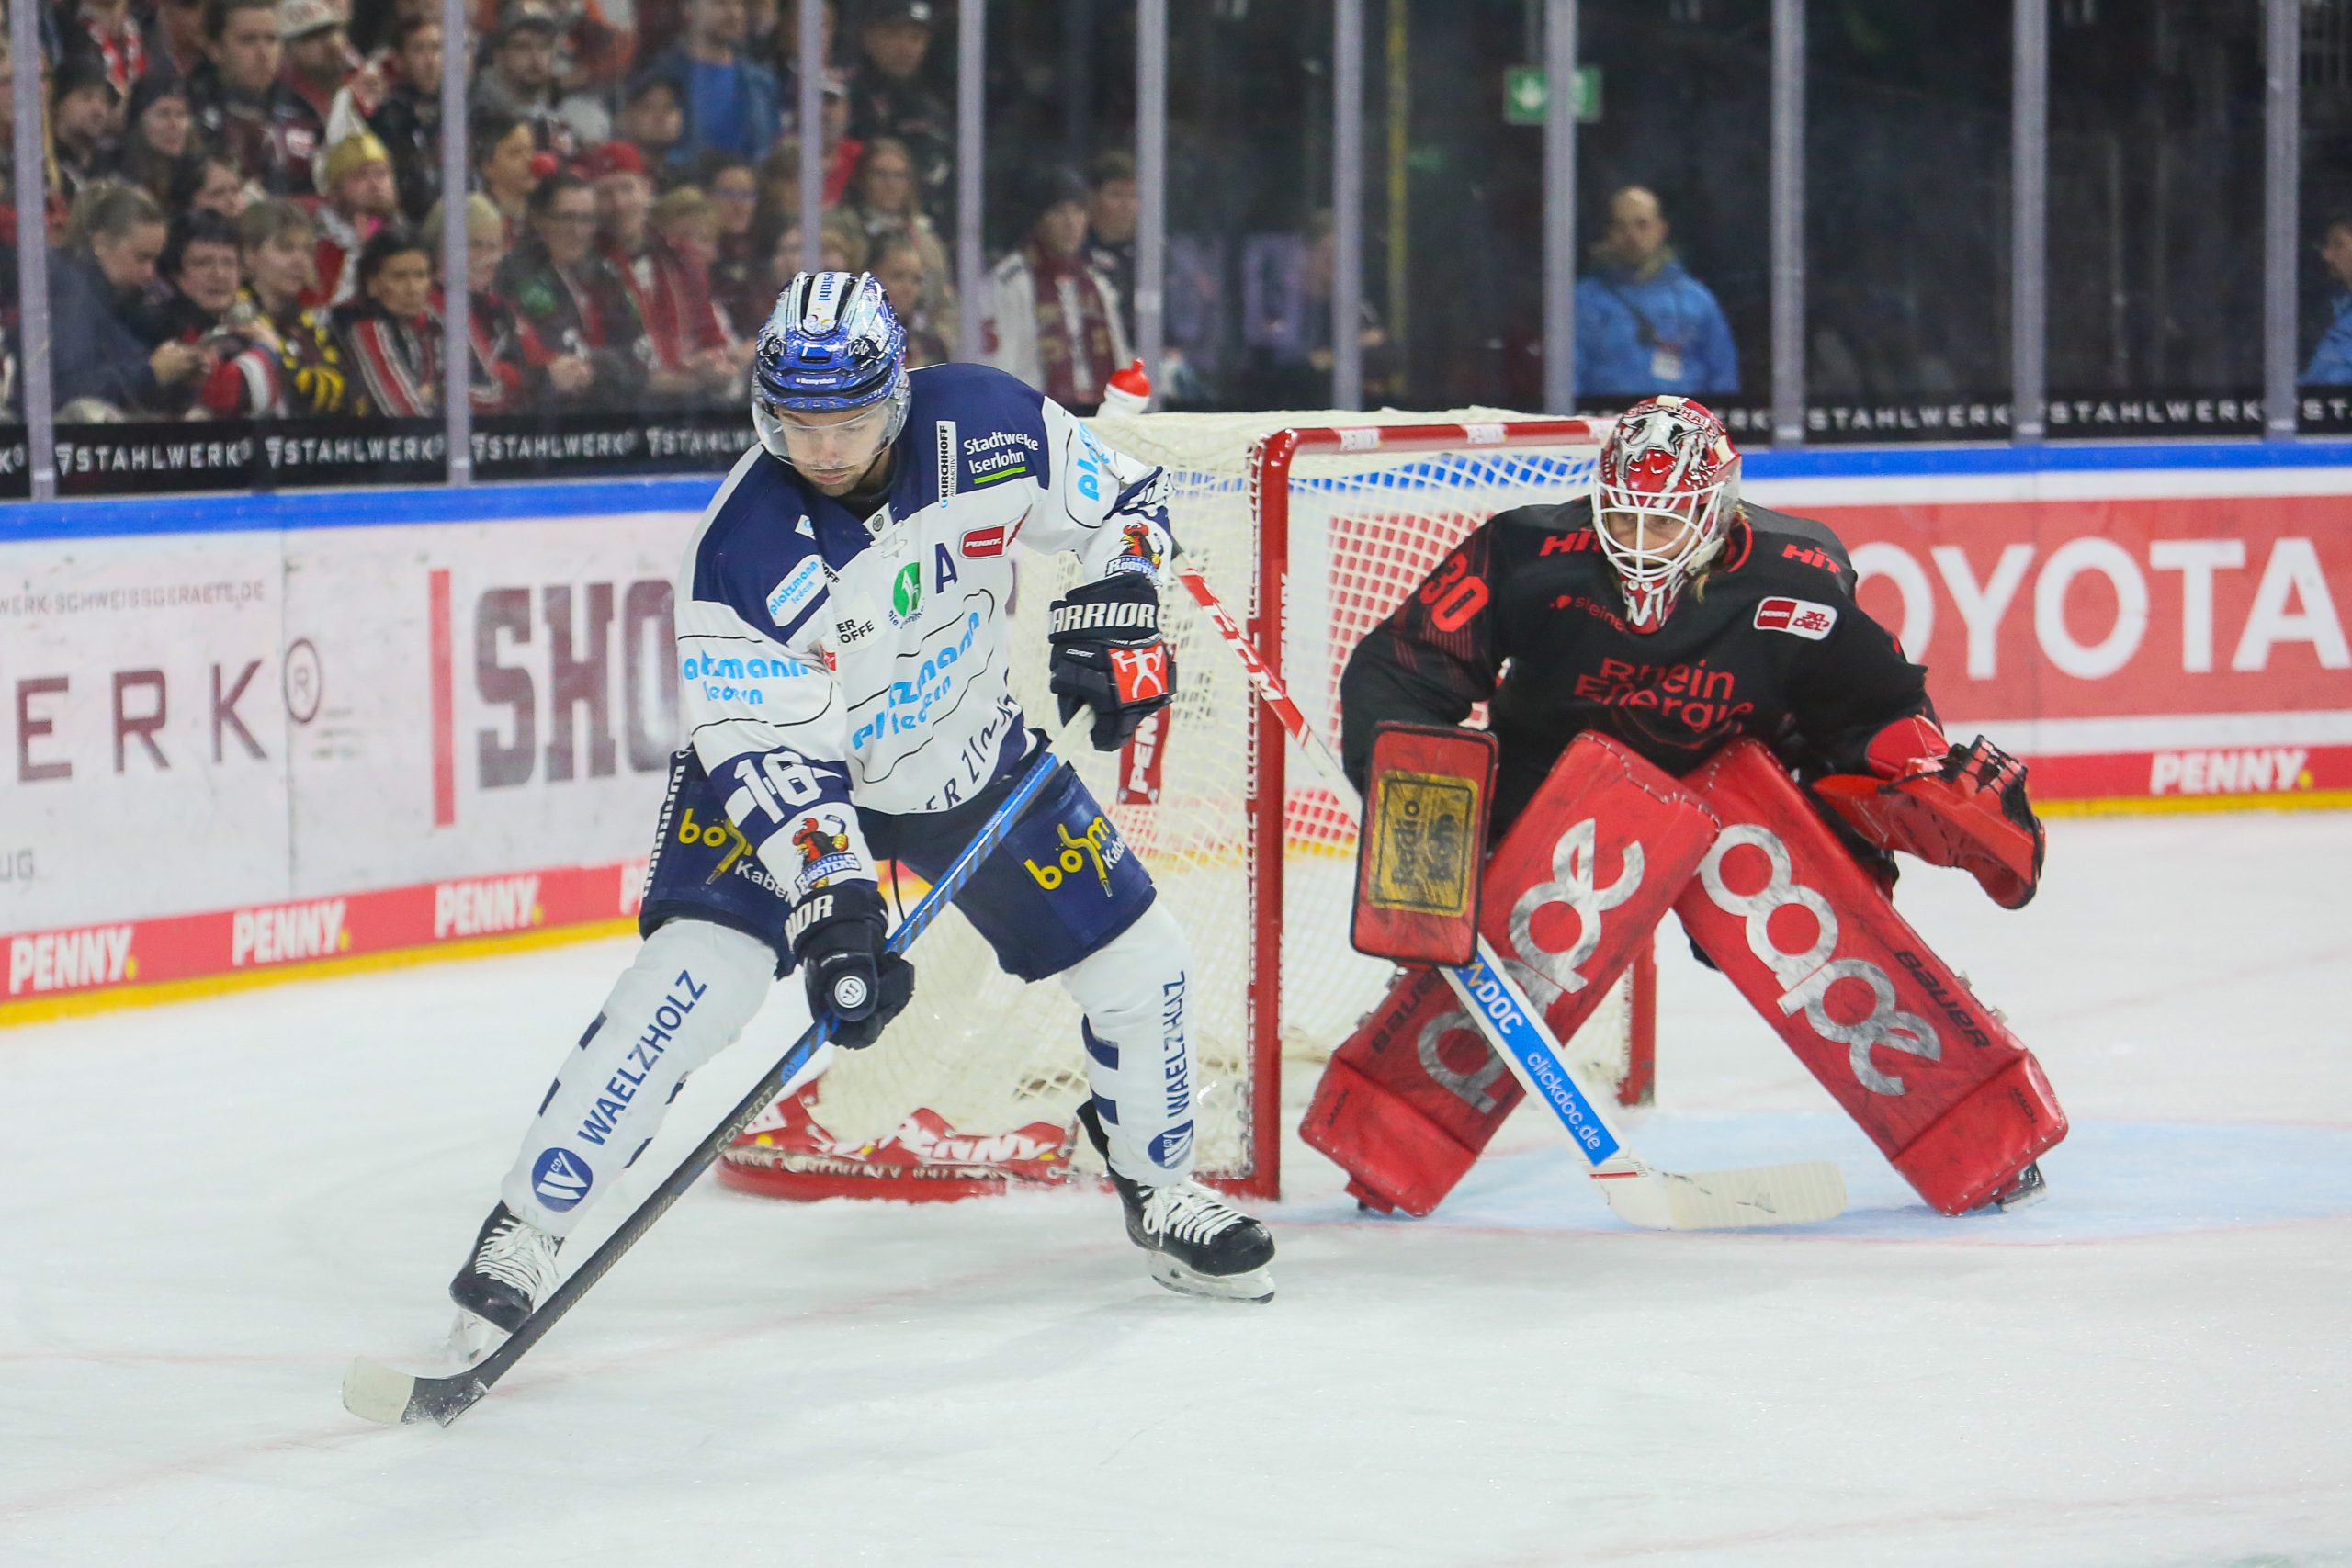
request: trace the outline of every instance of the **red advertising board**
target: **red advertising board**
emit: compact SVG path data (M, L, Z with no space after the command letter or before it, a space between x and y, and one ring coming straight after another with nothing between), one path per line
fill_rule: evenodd
M1804 507L1839 533L1854 554L1861 603L1930 668L1930 687L1948 728L1963 737L1980 728L2030 761L2038 800L2337 795L2352 789L2352 660L2343 612L2352 602L2352 496L2204 497L1941 502Z

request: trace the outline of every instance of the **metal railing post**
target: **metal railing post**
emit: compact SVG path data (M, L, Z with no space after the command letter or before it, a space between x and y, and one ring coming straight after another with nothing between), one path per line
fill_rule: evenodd
M18 0L10 14L14 155L19 299L18 360L28 447L29 493L35 501L53 500L58 486L54 457L54 399L50 360L50 300L48 276L40 9L29 0Z
M2047 0L2014 0L2012 173L2013 228L2011 308L2011 434L2015 444L2039 444L2045 436L2046 328L2047 116L2049 85Z
M1137 181L1139 199L1135 310L1136 331L1135 350L1156 382L1162 379L1166 256L1168 0L1137 0Z
M1806 359L1805 266L1805 43L1804 0L1774 0L1772 30L1770 223L1771 424L1775 446L1796 446L1804 442Z
M2300 158L2300 96L2301 6L2298 0L2267 0L2266 14L2266 129L2264 299L2264 422L2267 440L2292 439L2298 432L2297 366Z
M1575 308L1577 210L1575 80L1577 54L1578 0L1547 0L1545 10L1544 57L1547 100L1544 130L1544 412L1559 416L1575 412Z
M444 374L443 388L447 482L453 487L472 483L469 243L468 200L471 130L467 100L470 8L466 0L442 0L443 56L441 84L441 265L444 281Z
M1357 410L1363 406L1361 329L1363 266L1363 103L1364 88L1363 0L1334 0L1333 141L1333 275L1329 305L1333 362L1331 404L1336 409Z

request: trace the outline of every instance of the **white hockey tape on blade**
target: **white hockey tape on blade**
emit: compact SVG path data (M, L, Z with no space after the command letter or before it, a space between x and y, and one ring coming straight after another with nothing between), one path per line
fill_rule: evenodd
M1761 1228L1822 1222L1838 1216L1846 1205L1842 1174L1833 1162L1814 1162L1684 1175L1657 1171L1621 1155L1590 1173L1613 1213L1628 1223L1643 1228L1674 1230Z
M350 1362L343 1384L343 1403L349 1412L367 1420L390 1426L402 1424L415 1384L414 1377L362 1356Z

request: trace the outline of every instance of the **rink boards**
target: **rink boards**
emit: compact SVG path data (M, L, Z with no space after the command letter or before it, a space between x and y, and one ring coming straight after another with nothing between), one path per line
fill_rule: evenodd
M7 950L0 1022L86 998L611 923L630 916L677 715L669 636L674 570L711 479L9 506L0 525L0 941ZM2037 800L2063 810L2352 803L2352 668L2342 609L2352 603L2352 444L1756 454L1748 459L1748 493L1768 504L1823 518L1852 548L1862 603L1927 662L1946 728L1963 737L1980 728L2030 760ZM1316 616L1320 585L1294 579L1292 615Z

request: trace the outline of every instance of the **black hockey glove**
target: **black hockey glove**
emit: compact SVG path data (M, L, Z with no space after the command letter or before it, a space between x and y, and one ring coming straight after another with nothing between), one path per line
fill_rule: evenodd
M805 981L812 1021L835 1020L834 1044L857 1050L871 1044L911 999L914 970L904 957L885 951L886 919L880 894L867 883L848 883L814 890L795 908L786 924L787 940Z
M1125 743L1147 716L1170 704L1177 682L1174 655L1161 637L1158 592L1148 577L1136 571L1079 586L1052 604L1049 689L1057 695L1060 718L1067 724L1082 705L1094 710L1091 741L1097 750L1113 751Z

